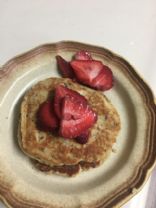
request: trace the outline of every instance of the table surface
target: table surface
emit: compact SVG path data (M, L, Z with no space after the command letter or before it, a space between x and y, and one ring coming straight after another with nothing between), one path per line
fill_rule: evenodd
M156 41L156 0L117 0L87 0L83 1L63 0L39 0L35 1L29 0L26 1L22 0L0 0L0 65L2 65L9 59L18 54L26 51L41 44L49 42L56 42L62 40L73 40L106 47L126 58L136 68L140 75L142 75L156 95L156 69ZM123 208L156 208L156 193L155 189L156 185L156 168L152 175L140 193L123 206ZM0 208L6 207L0 203Z

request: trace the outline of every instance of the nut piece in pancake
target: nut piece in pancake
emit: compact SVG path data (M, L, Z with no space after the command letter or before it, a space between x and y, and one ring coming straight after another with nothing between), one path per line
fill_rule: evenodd
M74 166L83 162L87 164L101 164L104 160L107 155L107 153L111 151L113 143L115 143L118 134L120 129L120 119L118 114L116 110L113 106L108 100L102 93L84 86L78 84L69 79L61 78L48 78L48 79L41 81L31 88L25 95L22 102L21 107L21 116L19 128L19 143L21 148L25 154L41 163L42 163L51 167L64 166ZM57 136L52 133L44 132L37 129L36 122L36 113L41 103L47 100L48 96L53 96L53 92L55 88L58 84L63 84L67 87L78 92L87 98L89 104L92 108L98 115L98 119L96 123L90 130L90 134L89 139L87 143L83 145L76 142L72 139L66 139Z

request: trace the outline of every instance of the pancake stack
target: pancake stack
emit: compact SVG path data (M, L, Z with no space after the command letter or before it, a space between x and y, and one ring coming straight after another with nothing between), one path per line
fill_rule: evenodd
M19 124L18 140L21 148L24 153L34 161L34 165L40 170L45 172L61 174L71 176L75 175L84 170L88 170L90 168L94 168L98 166L103 163L108 154L112 151L112 146L115 142L120 129L120 119L118 114L116 110L104 94L98 91L94 90L82 85L72 81L71 79L65 78L48 78L48 79L41 81L28 90L23 99L21 106L21 116ZM91 107L97 114L97 120L93 127L89 129L89 138L87 143L83 144L77 143L74 139L70 139L64 138L58 135L53 132L45 132L41 130L37 127L37 112L41 104L49 98L54 96L53 92L56 87L61 84L72 90L76 91L82 95L87 99L88 103Z

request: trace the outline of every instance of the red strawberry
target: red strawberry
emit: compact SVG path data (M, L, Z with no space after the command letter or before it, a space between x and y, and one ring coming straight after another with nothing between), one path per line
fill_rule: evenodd
M111 70L106 66L101 63L103 62L92 60L75 60L71 62L71 65L75 73L76 77L79 82L87 85L95 89L103 90L107 90L111 88L113 85L113 76Z
M47 101L41 104L37 113L37 124L39 128L40 129L46 131L52 131L58 127L59 126L59 122L57 117L54 112L53 103L52 101Z
M92 60L91 54L87 51L83 50L82 50L80 51L79 51L75 54L74 58L77 60Z
M58 55L57 54L56 58L59 70L60 70L60 72L64 78L71 78L71 79L75 77L73 70L69 62L68 62L60 56Z
M87 84L91 83L94 78L96 78L99 73L102 69L103 68L103 64L99 61L88 60L84 61L86 60L81 61L83 60L74 60L76 61L72 61L71 64L72 67L78 80L86 84Z
M108 90L112 88L113 86L113 75L111 70L106 66L105 65L99 74L93 81L93 87L94 85L96 89L101 90Z
M87 103L87 102L86 98L75 91L68 88L62 85L58 85L55 90L54 105L54 109L56 113L56 114L60 119L61 117L62 101L64 97L68 95L69 96L73 97L80 100L85 103Z
M77 137L75 139L78 143L82 144L86 144L88 142L89 132L88 130L82 133Z
M97 121L97 116L96 114L90 107L87 103L81 102L81 100L77 99L76 99L73 97L66 96L63 101L62 110L62 118L60 126L60 132L59 130L60 135L66 138L75 138L79 136L83 132L84 132L94 125L93 124Z

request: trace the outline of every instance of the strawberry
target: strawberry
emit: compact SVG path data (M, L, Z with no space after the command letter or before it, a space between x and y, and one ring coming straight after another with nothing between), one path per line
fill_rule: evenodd
M74 58L77 60L92 60L91 54L87 51L83 50L82 50L80 51L79 51L75 54Z
M60 135L66 138L70 138L69 139L78 137L83 132L84 132L94 125L93 124L97 121L97 117L96 113L92 110L88 104L83 102L79 99L73 98L75 97L66 96L63 101L62 106L62 119L60 125L60 129L59 131Z
M73 79L75 76L72 68L69 62L68 62L60 56L58 54L56 57L58 67L62 76L65 78L69 78Z
M113 86L113 75L111 70L106 66L104 66L100 73L98 75L93 81L93 87L94 85L96 89L101 90L108 90L112 88Z
M75 91L68 88L62 85L58 85L55 90L54 103L54 108L55 112L59 119L60 118L61 120L61 112L62 106L61 106L63 98L68 95L69 96L73 97L80 100L85 103L87 103L87 102L86 98Z
M39 129L46 131L52 131L58 128L59 124L58 118L57 117L53 109L54 109L53 106L53 102L51 101L46 101L41 104L37 113L37 125Z
M99 61L87 60L75 60L71 62L71 65L73 69L78 80L84 83L85 84L90 84L95 77L96 79L96 77L102 69L103 68L103 64Z
M88 141L89 135L89 131L88 130L82 133L77 137L75 138L76 142L80 143L81 144L86 144Z
M83 84L87 85L95 89L103 90L107 90L111 88L113 85L113 76L111 71L110 68L102 64L102 62L93 60L75 60L70 63L75 73L75 75L78 81Z

